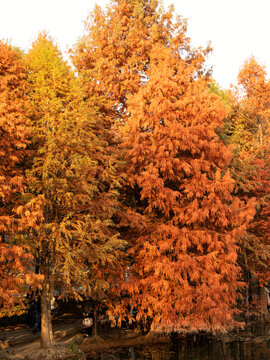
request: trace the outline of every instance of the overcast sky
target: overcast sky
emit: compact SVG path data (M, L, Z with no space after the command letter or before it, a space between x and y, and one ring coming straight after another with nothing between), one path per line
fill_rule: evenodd
M210 40L214 50L208 61L209 65L214 66L213 76L219 82L222 87L229 87L230 83L235 82L239 68L248 57L253 54L257 60L267 66L268 75L270 72L270 50L269 46L270 26L269 16L270 12L270 0L167 0L163 0L166 9L170 4L174 4L176 12L189 20L188 32L194 46L205 46ZM7 39L14 45L26 50L30 47L32 42L36 37L39 31L46 30L53 36L63 52L68 50L83 33L83 21L96 2L102 6L109 4L109 0L100 0L96 1L88 0L0 0L0 39Z

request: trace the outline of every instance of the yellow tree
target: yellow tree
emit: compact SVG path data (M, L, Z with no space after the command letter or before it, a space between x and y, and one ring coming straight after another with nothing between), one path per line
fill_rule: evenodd
M254 57L250 57L244 64L240 70L238 76L238 86L237 90L239 99L239 104L244 115L244 125L250 135L249 141L253 147L249 149L254 153L262 153L262 147L269 145L269 130L270 108L269 104L270 90L270 82L267 78L265 67L258 63Z
M30 110L33 132L32 142L33 162L29 177L31 181L29 188L32 198L17 210L21 218L20 226L22 231L28 230L28 241L31 246L41 273L44 277L41 296L41 348L51 348L53 344L50 313L51 285L52 277L60 281L66 294L76 295L76 289L82 287L84 294L92 295L94 282L96 289L107 287L110 280L109 268L113 265L122 243L118 238L112 219L116 202L118 182L113 161L106 150L106 133L101 134L99 120L102 124L102 118L97 109L90 100L84 101L83 88L69 67L63 60L61 54L50 38L45 34L40 34L28 54L29 72L29 96L31 103ZM107 269L106 278L101 277L104 269Z
M27 71L23 57L19 51L13 50L11 46L6 43L0 42L0 305L12 305L23 290L23 286L31 282L31 273L26 270L30 263L31 257L24 246L19 246L14 239L16 232L16 225L13 211L21 202L21 196L25 189L27 183L24 174L25 160L27 152L26 148L29 141L30 132L27 122L26 109L28 100L26 95L27 87Z

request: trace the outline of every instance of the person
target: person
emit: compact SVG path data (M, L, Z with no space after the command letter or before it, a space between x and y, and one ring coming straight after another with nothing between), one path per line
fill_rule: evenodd
M35 302L33 313L33 333L36 334L39 330L40 332L41 326L41 314L40 307L38 303L39 302Z
M58 309L58 303L56 301L55 297L53 296L51 300L51 316L54 317Z
M89 315L88 313L83 313L84 318L82 322L84 329L86 338L87 337L92 336L92 330L93 320Z
M28 326L32 328L33 333L36 334L39 330L40 332L41 324L41 314L40 303L40 299L38 298L37 300L33 300L30 304L30 305L27 316L27 322Z
M267 298L267 308L269 312L270 310L270 293L269 286L268 286L264 288L266 289L265 290Z

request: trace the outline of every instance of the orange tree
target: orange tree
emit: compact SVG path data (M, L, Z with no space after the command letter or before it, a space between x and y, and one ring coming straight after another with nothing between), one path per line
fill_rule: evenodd
M32 124L32 149L33 153L31 169L28 174L30 180L28 202L16 210L21 217L20 226L21 231L28 231L27 238L41 273L44 278L41 295L41 348L52 348L53 341L52 336L50 306L52 278L57 279L67 295L78 296L77 290L80 286L84 294L91 295L100 291L105 292L110 282L110 271L122 245L114 228L112 218L117 202L117 189L119 185L113 160L106 149L107 144L105 128L101 135L102 118L93 100L85 101L82 87L67 64L62 59L61 53L46 34L40 34L28 54L29 72L29 97L31 102L29 111Z
M242 203L232 195L234 182L230 176L228 168L232 156L230 151L219 139L215 131L222 123L225 113L222 105L218 98L208 92L206 79L198 74L204 61L193 54L189 63L174 46L168 47L157 46L150 54L149 79L136 95L130 97L128 104L130 118L125 127L125 143L129 164L127 169L130 185L139 189L142 212L148 224L143 234L135 239L131 251L135 258L134 265L131 270L132 277L123 285L131 295L131 301L138 306L138 318L144 319L148 317L152 319L152 330L169 332L203 330L212 331L225 330L234 325L233 314L235 309L240 277L240 269L237 265L238 243L253 215L253 205Z
M269 126L270 112L269 107L270 87L270 83L264 67L258 63L253 56L245 62L238 75L238 84L233 101L233 114L228 121L231 128L229 136L230 141L234 144L238 158L233 161L232 166L232 172L237 184L235 192L239 197L246 198L252 196L256 198L256 215L249 228L248 236L245 237L241 246L242 252L242 266L249 278L259 279L261 284L269 279L269 256L270 252L269 243L269 182L270 178L269 161Z
M102 110L107 114L107 120L115 126L118 120L122 122L128 115L126 111L126 101L129 94L136 93L138 89L147 79L146 72L149 60L149 51L156 42L166 44L170 39L174 30L174 26L172 22L173 11L165 12L159 9L158 1L130 0L126 1L112 1L105 11L98 6L89 15L85 24L86 34L77 44L72 53L72 59L75 66L85 83L88 95L98 94L104 96L105 100ZM182 27L186 26L186 22L179 18Z
M95 92L104 96L107 100L103 109L111 128L116 129L121 143L120 149L126 161L127 182L122 199L123 212L120 217L119 227L129 241L130 270L122 289L127 296L115 309L122 317L127 303L138 307L137 319L152 318L152 329L158 331L225 330L233 324L232 316L236 301L239 282L239 268L237 264L237 244L253 214L253 206L240 201L232 196L234 182L229 175L228 168L232 155L216 135L215 129L221 125L226 113L219 99L208 91L204 61L209 49L192 49L186 33L186 23L180 16L173 22L173 11L165 12L156 1L116 1L104 12L97 6L86 24L86 35L77 46L73 55L73 60L88 89L88 97Z
M23 291L23 286L31 283L32 277L29 268L31 257L25 246L20 246L16 241L14 237L16 233L16 224L13 211L21 202L21 197L26 187L27 182L24 175L25 161L30 133L27 121L26 111L27 105L27 98L26 94L27 88L27 70L21 53L6 43L0 42L0 305L5 306L14 304L14 302Z

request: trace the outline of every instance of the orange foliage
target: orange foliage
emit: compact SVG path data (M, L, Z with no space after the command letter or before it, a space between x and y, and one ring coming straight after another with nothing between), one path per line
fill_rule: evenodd
M149 61L149 52L155 43L165 44L172 39L172 34L177 27L186 28L186 21L179 17L176 27L173 23L173 11L159 11L158 1L136 1L115 1L104 11L98 5L89 16L85 24L86 34L78 43L73 52L72 60L85 82L89 95L97 94L106 97L103 110L109 113L108 122L113 116L114 128L118 120L121 124L128 114L126 112L126 101L129 94L135 94L147 78L146 73ZM188 46L188 39L183 31L178 34L178 39Z
M269 280L270 239L268 230L269 226L269 191L270 171L269 134L270 128L269 124L270 114L269 102L270 94L270 81L267 76L264 66L260 65L253 56L245 62L238 75L238 86L236 90L237 96L233 107L237 111L230 120L234 129L231 136L231 141L235 146L237 155L233 162L232 170L237 186L235 190L236 194L241 198L256 197L256 214L249 228L248 236L245 237L241 243L241 254L239 257L240 263L247 277L254 280L260 279L260 283L264 282Z
M22 56L19 52L14 50L6 43L0 42L0 232L1 236L0 245L0 305L12 305L21 291L23 287L31 282L31 273L27 271L25 266L30 264L31 256L26 252L26 248L16 245L13 238L16 227L15 225L13 209L17 207L20 202L20 195L25 190L26 182L23 172L23 164L26 153L26 148L29 136L29 130L27 126L26 110L27 97L25 96L26 90L26 68L23 61Z
M131 249L134 259L134 265L131 269L132 277L124 286L131 295L131 303L138 305L138 319L148 317L153 319L152 330L169 332L174 331L181 332L199 330L224 331L234 325L233 314L235 309L240 277L237 261L238 243L254 213L252 202L247 205L232 196L234 182L229 174L228 167L232 156L230 151L218 138L214 130L222 124L225 113L222 105L216 96L208 92L206 80L198 75L199 61L194 53L193 62L187 62L180 53L176 54L173 47L156 46L150 54L149 80L138 92L128 100L128 111L130 118L125 127L125 145L128 149L127 156L127 172L131 186L137 185L140 190L140 201L144 201L143 213L150 223L143 236L138 237L134 234L135 245Z
M87 35L78 43L73 55L73 61L86 84L89 94L96 93L105 97L104 111L117 133L126 162L127 183L122 198L124 207L119 226L130 243L131 268L121 290L130 295L114 306L122 319L125 305L132 304L138 308L138 319L152 318L152 329L158 331L225 330L234 324L233 317L239 283L239 268L236 263L238 248L237 244L253 214L253 204L246 205L232 196L234 184L227 169L233 155L216 136L215 129L221 126L225 113L222 105L215 95L209 94L204 61L209 49L192 49L186 33L186 21L179 17L174 21L173 11L165 12L159 6L158 2L116 1L104 12L97 6L86 22Z
M25 268L33 266L33 258L42 276L42 347L52 347L50 305L53 278L57 278L67 296L78 296L77 288L82 286L84 294L97 301L107 301L110 315L118 314L120 323L131 303L137 309L137 321L151 322L151 330L158 332L226 331L237 324L234 317L243 284L241 272L255 274L261 280L268 281L269 251L270 132L269 119L270 82L266 77L265 69L252 58L245 63L239 74L239 85L233 100L224 92L230 114L224 131L222 123L227 113L219 97L210 90L208 72L204 63L211 47L193 49L186 32L187 23L182 17L174 17L173 8L165 12L158 1L116 0L104 11L97 5L86 21L86 34L75 47L71 57L79 76L71 70L47 33L40 34L27 56L28 70L25 65L21 54L0 41L0 305L13 304L23 286L33 283L37 279ZM222 131L235 146L234 153L221 141ZM126 242L120 239L116 225L128 244L125 258L121 252ZM125 182L119 203L119 191L124 178ZM255 219L250 225L255 213L255 195L257 208ZM27 166L28 179L24 174Z

